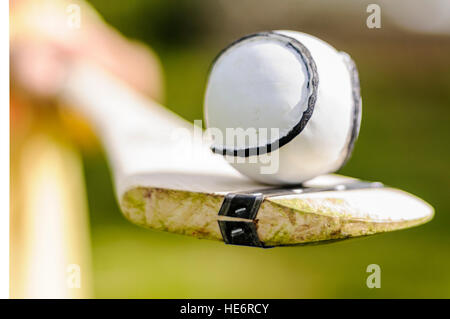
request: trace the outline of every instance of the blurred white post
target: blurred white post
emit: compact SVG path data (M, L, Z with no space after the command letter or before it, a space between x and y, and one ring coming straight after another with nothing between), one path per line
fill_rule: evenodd
M16 191L16 203L12 215L11 260L11 298L92 298L89 226L82 167L79 155L67 145L48 134L38 133L26 142L20 154L19 173Z

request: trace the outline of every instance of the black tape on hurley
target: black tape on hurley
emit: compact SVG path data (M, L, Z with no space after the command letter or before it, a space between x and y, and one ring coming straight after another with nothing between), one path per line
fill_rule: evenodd
M257 213L264 198L263 193L247 194L235 194L231 193L226 195L219 212L219 216L225 216L237 219L235 220L220 220L218 221L224 242L227 244L260 247L265 247L263 243L259 240L257 233L256 220Z

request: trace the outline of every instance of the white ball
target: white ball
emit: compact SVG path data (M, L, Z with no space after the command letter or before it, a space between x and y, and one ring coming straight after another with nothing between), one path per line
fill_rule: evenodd
M235 42L225 49L216 59L210 71L205 98L205 112L206 124L209 129L214 128L220 132L223 139L214 134L213 151L227 156L232 165L243 174L263 183L274 184L297 184L319 175L335 171L342 167L349 157L359 132L361 117L361 101L359 91L359 81L355 65L347 54L338 51L322 40L303 33L291 31L274 31L249 35ZM242 138L227 138L233 130L241 128ZM274 161L275 170L261 169L268 166L268 160Z

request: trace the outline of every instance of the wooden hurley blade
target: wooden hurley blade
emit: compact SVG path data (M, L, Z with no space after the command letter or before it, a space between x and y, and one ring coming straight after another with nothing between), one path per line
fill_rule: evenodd
M433 216L433 208L422 200L407 193L393 188L365 188L352 190L309 192L311 193L284 195L264 198L260 206L255 220L251 221L255 226L261 245L243 244L253 246L272 246L304 244L331 241L375 234L417 226L431 220ZM226 195L218 193L198 193L157 188L137 187L125 192L121 202L122 211L130 221L145 227L208 239L223 240L218 221L237 221L248 223L248 219L232 218L218 215ZM339 176L327 175L319 178L326 179L348 179ZM235 225L237 231L243 225Z

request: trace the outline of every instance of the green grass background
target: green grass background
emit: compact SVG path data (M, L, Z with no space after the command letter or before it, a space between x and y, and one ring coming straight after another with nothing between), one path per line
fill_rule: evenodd
M127 36L141 40L152 46L161 58L165 74L166 95L165 104L188 120L201 119L203 94L209 65L220 49L240 35L261 30L282 28L298 30L317 35L351 54L359 67L363 100L363 118L361 132L352 159L340 173L365 179L379 181L406 190L423 198L436 208L434 221L418 228L320 246L279 248L265 250L234 246L139 228L127 222L117 207L105 158L101 155L84 154L84 158L91 219L95 294L100 298L312 298L450 298L450 147L450 44L449 37L414 34L399 30L388 24L380 30L368 30L365 26L365 12L362 6L360 16L349 18L337 11L334 23L291 23L270 16L269 7L265 23L248 23L238 30L229 30L229 24L212 27L210 23L220 11L221 6L200 1L132 1L126 2L91 1L105 18ZM381 289L369 289L366 285L366 267L373 262L381 267ZM339 29L340 21L345 21L346 28Z

